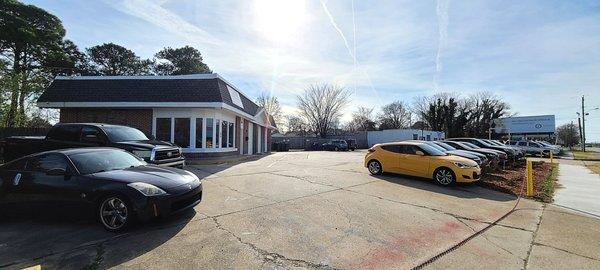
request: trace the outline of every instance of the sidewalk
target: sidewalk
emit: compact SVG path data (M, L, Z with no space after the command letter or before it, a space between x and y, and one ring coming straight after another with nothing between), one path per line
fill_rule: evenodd
M555 194L554 200L554 204L560 206L598 217L600 217L600 175L593 173L581 162L568 164L560 162L559 166L558 187Z

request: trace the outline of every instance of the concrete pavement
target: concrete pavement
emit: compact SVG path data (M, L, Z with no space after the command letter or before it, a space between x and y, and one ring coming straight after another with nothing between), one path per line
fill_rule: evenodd
M150 223L123 234L109 234L92 221L38 220L25 218L0 222L0 268L16 269L39 264L45 269L117 268L121 269L407 269L419 265L485 228L491 227L459 248L435 261L426 267L450 269L456 268L519 269L558 265L562 257L582 263L582 268L596 266L600 234L588 228L599 228L597 220L571 213L564 215L560 209L550 211L538 202L521 199L513 212L494 226L489 226L514 208L518 198L474 185L460 185L448 188L440 187L427 180L394 175L370 176L362 166L363 152L295 152L278 153L245 163L195 166L189 168L203 178L205 196L201 204L183 215ZM572 226L573 230L565 231L564 226Z
M583 162L570 162L570 164L559 162L558 188L556 190L554 200L554 204L575 210L598 217L600 217L600 175L594 173L586 167L585 167Z

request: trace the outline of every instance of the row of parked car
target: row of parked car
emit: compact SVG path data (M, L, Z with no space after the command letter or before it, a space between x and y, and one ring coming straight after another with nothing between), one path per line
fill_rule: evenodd
M429 141L411 140L391 143L377 144L369 149L365 157L364 166L368 168L369 172L375 175L387 172L430 178L434 179L438 184L446 186L458 182L469 182L478 181L483 173L508 165L513 165L524 161L527 154L556 153L561 149L554 146L537 143L538 148L530 150L509 142L504 143L500 141L474 138L452 138L441 141Z
M0 210L12 209L33 206L35 211L42 212L49 206L60 207L62 212L72 209L93 213L103 227L110 231L120 231L127 228L136 221L144 221L158 217L164 217L193 207L202 201L202 185L200 179L191 172L181 169L185 163L185 159L180 148L169 142L153 140L137 129L125 126L81 123L83 124L60 124L53 127L46 137L9 137L0 142L0 147L4 163L0 168Z

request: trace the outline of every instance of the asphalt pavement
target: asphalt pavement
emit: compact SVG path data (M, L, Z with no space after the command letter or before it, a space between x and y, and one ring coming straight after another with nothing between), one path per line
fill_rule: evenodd
M276 153L243 163L212 165L195 165L187 168L203 178L204 194L203 202L190 211L178 216L141 225L126 233L118 234L108 233L93 221L83 217L57 218L49 212L46 218L25 217L1 221L0 228L0 268L15 269L39 265L44 269L260 269L409 269L427 262L426 268L461 269L541 269L558 268L567 264L577 268L599 269L600 220L562 209L483 188L475 184L441 187L428 180L395 175L371 176L363 166L364 152L300 152Z

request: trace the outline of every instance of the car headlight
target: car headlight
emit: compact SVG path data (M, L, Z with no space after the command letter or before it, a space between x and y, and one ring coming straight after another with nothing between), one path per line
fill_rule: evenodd
M462 169L469 168L473 167L472 166L461 162L453 162L456 166Z
M132 153L137 156L144 159L149 159L151 155L151 150L133 150Z
M127 185L128 186L133 188L137 190L145 196L154 196L163 195L167 193L163 190L153 185L147 183L139 182L135 182Z

